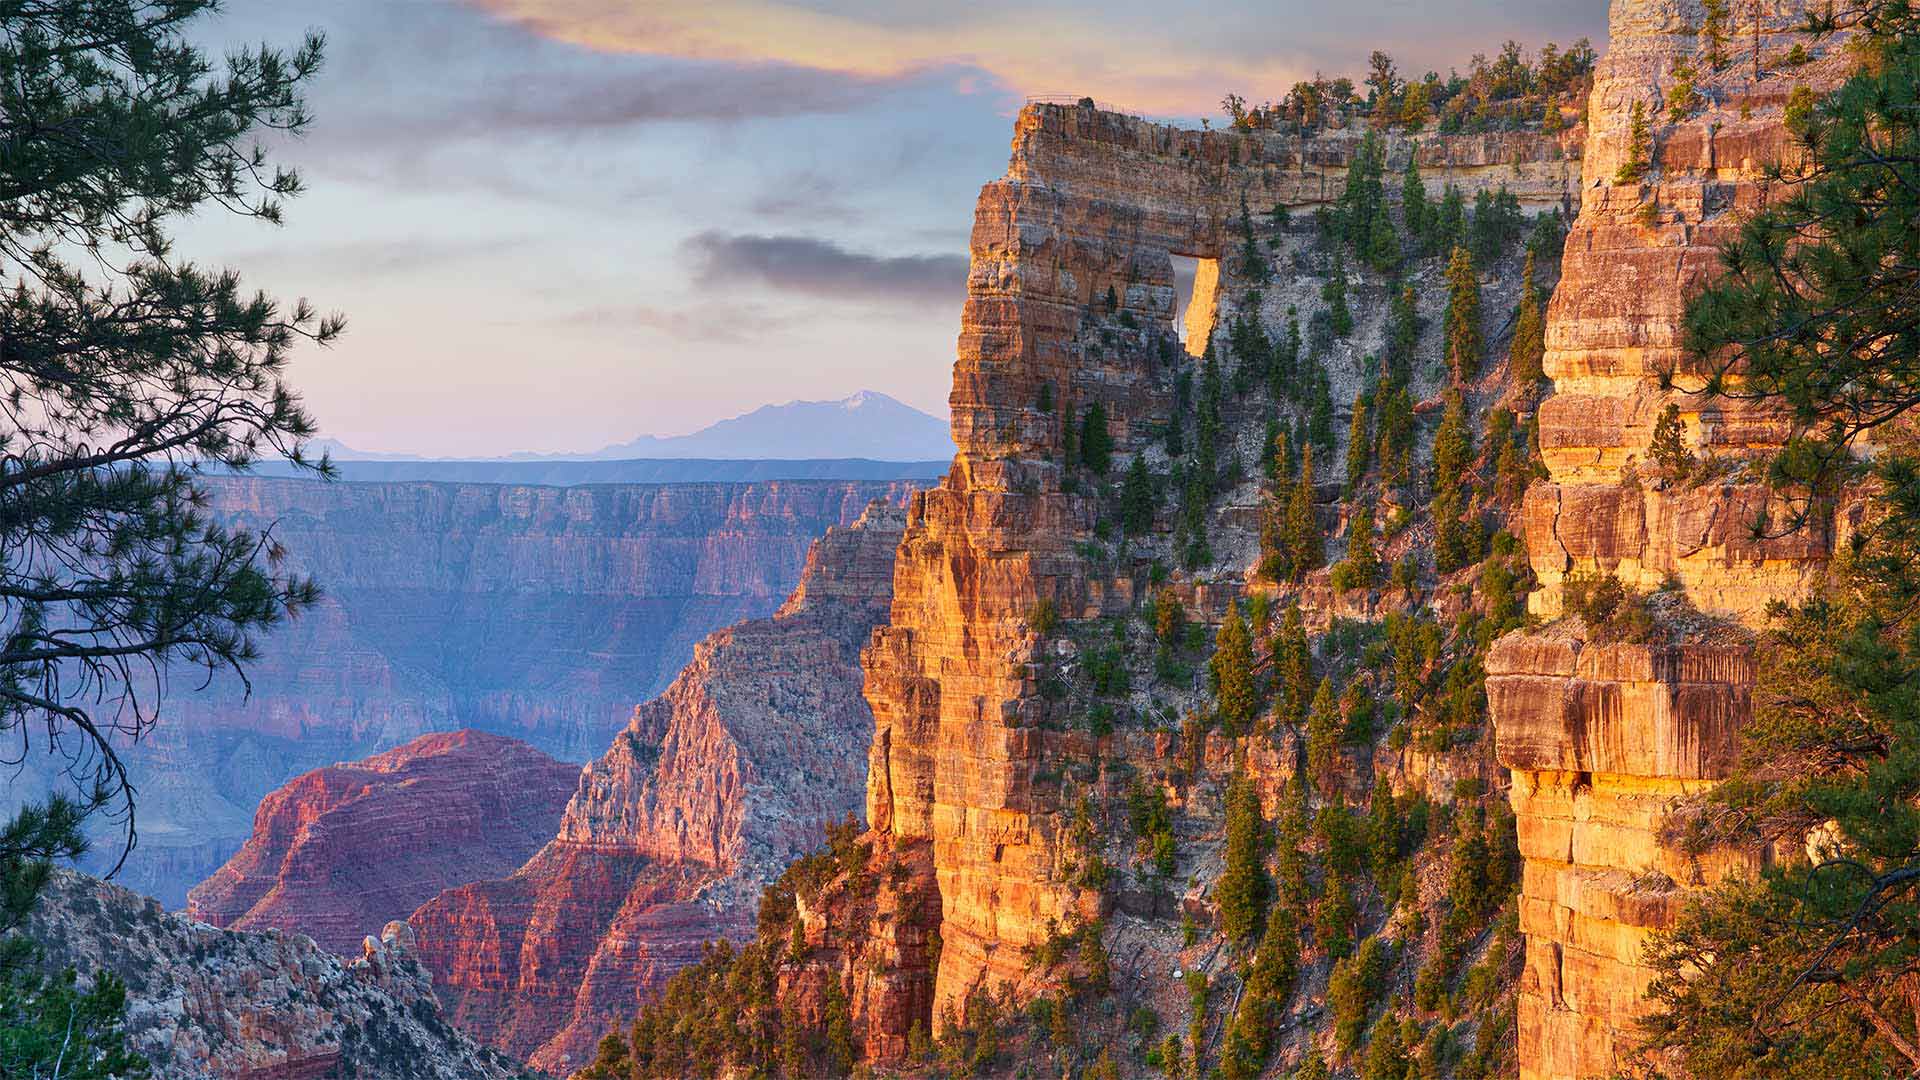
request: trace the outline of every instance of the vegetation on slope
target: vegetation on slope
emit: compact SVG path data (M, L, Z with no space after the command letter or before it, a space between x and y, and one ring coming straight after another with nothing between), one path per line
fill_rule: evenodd
M143 1076L147 1068L124 1048L125 988L110 976L45 975L20 929L55 860L79 856L87 816L111 813L134 842L133 789L115 751L121 739L142 737L156 717L155 674L169 664L240 670L255 656L255 636L314 600L312 583L279 572L267 537L210 526L194 479L205 462L241 469L263 455L283 454L298 464L314 425L280 375L295 341L331 341L341 322L243 292L237 274L207 272L176 258L168 233L176 220L210 208L278 222L283 200L300 192L298 175L272 167L254 141L264 132L304 128L303 87L322 59L317 36L289 53L263 47L233 52L217 67L197 44L214 0L40 0L0 5L0 391L7 403L0 438L0 723L15 762L34 752L65 760L74 790L20 810L0 832L0 1076Z
M1920 14L1904 1L1842 4L1813 18L1811 32L1858 29L1859 72L1822 104L1789 102L1789 125L1808 150L1790 193L1751 219L1723 256L1726 274L1692 300L1687 317L1688 345L1714 377L1706 390L1781 405L1796 424L1796 437L1771 461L1770 476L1792 511L1759 529L1811 528L1843 498L1862 497L1866 519L1838 553L1826 588L1799 607L1780 607L1761 647L1754 722L1742 734L1742 756L1734 776L1675 825L1682 837L1703 848L1718 843L1767 848L1777 856L1759 880L1734 882L1697 897L1653 951L1657 1013L1648 1027L1652 1067L1720 1077L1874 1077L1912 1074L1920 1065L1920 635L1915 628L1920 579L1920 445L1915 441L1914 410L1920 403L1920 255L1912 223L1920 217ZM1877 445L1871 460L1854 456L1863 434Z

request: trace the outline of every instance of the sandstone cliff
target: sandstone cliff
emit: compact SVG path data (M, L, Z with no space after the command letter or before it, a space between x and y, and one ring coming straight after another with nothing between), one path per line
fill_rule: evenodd
M599 1036L713 938L750 935L760 891L786 864L819 844L824 827L859 808L865 748L873 719L860 695L859 647L886 613L891 562L904 521L900 510L876 501L850 527L829 529L813 546L794 592L776 614L710 634L664 694L640 707L603 756L588 765L551 841L510 876L449 889L410 917L454 1022L510 1054L556 1071L585 1060Z
M1702 374L1682 347L1682 317L1687 297L1716 266L1716 249L1770 193L1764 169L1794 159L1782 112L1793 88L1835 86L1846 62L1840 44L1794 33L1810 5L1791 1L1740 7L1741 26L1726 67L1716 71L1704 59L1704 6L1694 0L1615 0L1609 48L1595 75L1579 217L1568 239L1561 282L1549 308L1546 369L1555 391L1541 406L1540 444L1551 476L1526 495L1525 536L1541 588L1530 602L1540 614L1558 615L1566 575L1605 573L1649 589L1671 581L1697 609L1735 624L1757 625L1769 601L1796 597L1824 568L1834 523L1822 519L1786 536L1760 538L1753 526L1770 498L1749 459L1779 445L1786 427L1750 403L1701 395ZM1598 644L1573 619L1569 625L1501 641L1486 665L1501 762L1513 771L1512 795L1526 867L1521 921L1528 943L1519 1014L1521 1076L1528 1078L1604 1077L1623 1068L1650 974L1638 961L1647 936L1675 918L1687 889L1755 868L1758 854L1726 851L1690 856L1660 842L1659 827L1675 800L1724 776L1750 708L1753 666L1743 634L1703 619L1652 644ZM1688 446L1704 462L1686 483L1662 480L1649 457L1654 425L1670 403L1678 407ZM1619 182L1635 101L1653 117L1651 169L1640 182ZM1701 102L1676 120L1664 108L1682 70L1692 67ZM1812 52L1806 65L1785 62L1796 44Z
M225 675L206 688L176 684L156 729L127 755L140 798L141 842L118 880L173 907L246 841L260 799L304 771L390 749L428 732L473 728L518 738L562 760L582 761L602 749L635 702L663 689L703 636L730 623L771 613L798 579L810 542L830 526L851 522L874 497L901 501L914 484L817 481L670 485L600 485L568 488L422 483L360 484L280 479L216 478L208 482L214 520L256 528L271 526L293 569L312 574L324 588L320 605L265 639L250 693Z
M345 955L354 951L365 936L394 919L401 919L446 888L512 872L550 838L577 783L579 770L514 740L470 730L431 734L359 762L332 765L304 774L266 797L256 813L254 832L234 858L189 893L186 915L221 927L306 933L324 948Z
M156 901L64 869L55 873L27 925L26 934L43 948L48 965L116 973L128 985L128 1044L154 1064L154 1076L174 1080L317 1080L338 1075L377 1080L504 1080L526 1076L526 1070L448 1026L432 993L430 976L420 964L406 923L390 923L352 961L330 954L302 935L220 930L162 910Z
M982 190L973 235L973 259L951 405L959 454L944 484L914 496L895 577L892 619L867 652L868 693L877 721L868 789L869 820L881 835L930 841L942 910L942 952L932 999L936 1015L957 1009L972 990L1021 980L1032 952L1065 921L1098 914L1099 897L1064 880L1059 787L1034 780L1053 760L1094 757L1093 746L1049 748L1035 672L1037 638L1029 616L1043 599L1071 620L1123 613L1144 594L1151 551L1106 574L1082 560L1078 545L1093 539L1100 499L1063 490L1060 420L1042 407L1041 384L1082 410L1100 403L1122 452L1146 454L1174 411L1168 358L1152 344L1173 338L1172 254L1212 261L1201 273L1217 283L1210 319L1190 320L1195 351L1233 316L1247 314L1277 328L1287 307L1315 305L1321 275L1285 271L1247 311L1248 282L1230 266L1243 207L1309 209L1333 199L1360 140L1357 135L1310 138L1183 131L1092 109L1042 105L1020 113L1007 176ZM1417 148L1430 185L1453 183L1471 191L1503 185L1533 209L1556 208L1572 197L1575 162L1556 139L1523 134L1426 138ZM1257 488L1243 488L1229 499L1226 575L1197 575L1188 595L1213 613L1238 592L1248 567ZM1116 342L1115 327L1088 328L1085 316L1111 288L1135 336ZM1363 384L1359 346L1331 358L1337 401ZM1260 454L1260 425L1252 411L1237 428L1235 451L1248 461ZM1369 296L1370 333L1383 337L1385 290ZM868 1044L897 1055L907 1032L901 1027ZM1412 150L1410 141L1391 137L1386 152L1396 168ZM1297 237L1279 258L1308 247Z

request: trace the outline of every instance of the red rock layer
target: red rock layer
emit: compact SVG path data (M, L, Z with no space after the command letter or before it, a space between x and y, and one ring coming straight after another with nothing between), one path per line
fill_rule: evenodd
M917 483L794 481L557 487L451 483L328 483L294 479L217 477L207 480L211 515L223 524L272 529L292 568L313 575L324 587L320 604L270 637L246 687L223 675L202 691L169 696L166 722L125 755L143 794L141 843L117 879L174 907L246 841L260 799L307 770L389 749L426 733L469 727L515 737L563 760L585 761L602 751L634 704L663 690L706 633L774 610L799 577L810 543L830 526L851 523L874 497L901 502Z
M1682 345L1686 300L1717 268L1717 248L1768 195L1763 169L1796 153L1782 121L1783 105L1796 85L1835 86L1843 63L1837 43L1806 40L1792 32L1810 5L1794 0L1758 4L1762 32L1753 35L1754 6L1737 5L1741 23L1727 68L1712 72L1696 34L1705 16L1699 0L1615 0L1609 49L1595 73L1580 216L1568 238L1561 279L1548 311L1546 369L1555 391L1540 408L1540 446L1551 477L1528 490L1524 534L1541 587L1529 601L1536 613L1559 614L1561 583L1570 572L1613 573L1642 588L1677 578L1691 603L1736 625L1679 632L1659 646L1590 644L1577 622L1500 641L1486 663L1499 760L1509 768L1525 871L1520 915L1528 951L1518 1004L1520 1073L1527 1080L1614 1076L1627 1064L1650 975L1640 956L1649 935L1672 923L1688 889L1755 868L1758 853L1730 851L1688 855L1661 842L1660 825L1676 801L1724 777L1750 709L1752 662L1738 623L1756 624L1770 599L1792 599L1823 573L1834 525L1823 520L1789 536L1756 540L1751 527L1769 494L1746 458L1779 445L1786 428L1766 409L1698 393L1703 376ZM1720 460L1710 481L1670 484L1646 469L1654 424L1669 403L1677 405L1693 448ZM1653 167L1643 182L1617 183L1635 101L1653 121ZM1663 106L1683 60L1700 72L1701 109L1671 124ZM1786 68L1779 60L1796 43L1813 50L1814 63Z
M343 955L356 950L363 937L455 884L508 874L550 838L577 783L579 771L513 739L471 731L426 735L386 754L311 771L269 795L257 810L253 836L218 872L189 892L187 914L217 926L250 929L275 928L309 934L323 947Z
M454 887L420 907L411 918L440 994L457 1024L489 1043L552 1072L583 1062L607 1029L628 1019L646 996L715 937L748 937L761 890L788 862L821 844L824 824L843 818L860 806L863 750L874 723L860 692L859 649L886 612L890 566L904 520L900 510L875 502L852 527L832 529L814 545L798 588L779 613L710 635L664 695L639 707L606 754L587 766L552 840L511 876Z

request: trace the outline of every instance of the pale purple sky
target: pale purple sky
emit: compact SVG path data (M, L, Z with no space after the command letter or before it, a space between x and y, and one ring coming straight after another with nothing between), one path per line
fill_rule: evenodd
M1082 93L1192 123L1230 90L1263 101L1315 72L1359 75L1372 48L1394 53L1404 74L1449 70L1513 37L1528 46L1605 36L1605 1L1365 0L1335 7L1307 0L852 2L829 0L242 0L202 32L209 42L293 41L309 27L329 35L329 64L310 95L316 119L309 137L279 151L309 182L281 228L204 219L182 229L180 254L241 269L253 283L348 315L350 331L332 350L300 352L292 373L328 434L360 449L445 455L592 449L647 433L676 435L775 400L832 398L871 388L944 416L976 190L1005 169L1012 115L1028 93Z

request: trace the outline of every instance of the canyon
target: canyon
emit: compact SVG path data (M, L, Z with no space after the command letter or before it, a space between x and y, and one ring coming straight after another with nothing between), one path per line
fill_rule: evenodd
M1584 108L1477 134L1182 130L1080 103L1031 102L1017 115L1007 172L980 192L950 406L957 456L939 484L796 483L644 489L355 484L322 497L284 480L221 481L222 520L265 524L336 594L269 655L252 698L218 687L148 753L155 852L215 813L197 774L286 778L310 750L345 757L416 738L384 756L312 771L262 802L245 849L194 894L194 913L232 926L296 927L337 948L397 917L351 964L274 930L206 940L411 1001L427 1060L519 1061L564 1074L613 1032L655 1064L699 1047L698 1068L924 1072L935 1060L1146 1076L1181 1058L1238 1078L1431 1059L1437 1074L1579 1080L1631 1073L1649 973L1641 954L1695 889L1759 870L1766 851L1681 846L1666 835L1668 814L1726 776L1753 699L1753 639L1768 603L1813 589L1851 510L1778 537L1751 528L1772 497L1755 464L1785 438L1782 416L1710 394L1682 339L1684 306L1741 216L1772 196L1766 167L1794 155L1783 113L1795 88L1829 89L1844 73L1843 43L1800 36L1800 0L1759 4L1754 60L1692 75L1697 100L1668 112L1669 93L1701 52L1699 0L1618 0ZM1478 262L1423 247L1401 192L1371 211L1410 233L1406 249L1369 261L1341 230L1372 155L1427 200L1451 190L1491 220L1501 199L1542 216L1531 232L1488 240ZM1567 602L1574 587L1605 575L1649 595L1650 630L1618 641ZM334 1068L350 1039L323 1023L275 1061L240 1039L249 1080ZM1542 381L1510 368L1507 350L1533 288L1549 285ZM1654 467L1654 428L1673 406L1700 468L1677 480ZM375 847L413 843L421 817L450 820L446 849L372 868ZM1322 550L1303 566L1271 567L1282 518ZM1484 358L1459 360L1455 307L1470 286ZM279 1029L282 1019L240 1019L220 989L193 1023ZM1387 425L1397 391L1414 442L1391 477ZM1469 431L1457 476L1442 475L1438 445L1454 424ZM1244 703L1228 708L1233 628L1245 638ZM1181 341L1174 259L1199 265ZM1635 105L1652 115L1645 168L1630 168ZM218 933L148 909L172 933ZM183 840L164 875L202 858ZM1371 577L1342 578L1377 543Z
M1761 851L1679 849L1662 836L1667 814L1726 774L1753 697L1752 634L1770 600L1793 600L1818 582L1845 517L1774 537L1751 528L1771 496L1752 462L1782 443L1783 418L1736 399L1709 396L1681 338L1685 299L1714 268L1718 243L1768 195L1767 167L1794 157L1782 111L1796 88L1830 89L1845 71L1844 43L1803 35L1804 3L1758 4L1751 59L1692 76L1696 99L1669 109L1681 71L1701 66L1703 5L1691 0L1615 0L1607 49L1573 128L1379 140L1390 170L1416 159L1428 189L1506 190L1523 208L1564 211L1570 226L1547 274L1545 382L1535 389L1497 361L1455 387L1479 430L1505 408L1536 456L1509 504L1474 490L1496 448L1479 448L1468 499L1505 532L1463 573L1438 566L1430 506L1380 487L1380 512L1397 514L1382 559L1414 561L1407 585L1349 592L1324 570L1276 583L1256 570L1266 490L1254 467L1274 437L1270 411L1224 400L1226 488L1202 507L1207 556L1188 560L1172 537L1195 529L1159 506L1146 533L1115 530L1118 485L1075 459L1076 414L1103 418L1117 467L1138 460L1179 493L1178 439L1199 377L1224 376L1249 323L1273 340L1290 315L1356 290L1355 329L1317 347L1336 396L1361 405L1397 285L1329 259L1326 216L1363 147L1359 132L1184 131L1081 104L1031 103L1017 116L1009 171L980 194L951 407L958 456L941 484L912 496L894 573L891 613L862 658L874 719L863 844L736 962L776 969L782 1018L810 1031L815 1053L914 1072L932 1036L960 1055L1027 1035L988 1034L1010 1006L1044 1005L1057 1016L1091 984L1159 1017L1189 1015L1192 1035L1232 1059L1238 1019L1208 1015L1208 980L1222 980L1237 1013L1251 975L1220 957L1227 776L1244 776L1268 817L1284 817L1310 778L1309 818L1416 805L1456 824L1457 837L1409 857L1410 893L1362 890L1359 919L1391 957L1376 1038L1433 1040L1430 976L1448 995L1464 963L1487 980L1467 1031L1483 1069L1501 1054L1528 1080L1614 1076L1630 1068L1648 975L1640 951L1695 889L1762 866ZM1221 731L1206 680L1141 654L1166 603L1215 631L1237 604L1297 608L1312 637L1308 662L1409 704L1403 730L1342 753L1335 776L1305 777L1308 734L1289 721ZM1343 961L1316 931L1281 1003L1287 1018L1247 1075L1360 1052L1326 1020ZM1605 575L1650 593L1655 628L1641 641L1610 641L1562 605L1568 582ZM1371 672L1340 667L1341 636L1394 633L1395 619L1457 626L1410 686L1380 669L1407 646L1393 642ZM1506 921L1444 941L1470 842L1493 844L1491 888L1514 890ZM1074 1068L1123 1045L1109 1006L1016 1051ZM1478 268L1488 341L1504 346L1520 289L1510 253ZM1312 494L1317 526L1340 537L1370 480L1341 470L1338 453ZM1148 870L1121 821L1145 798L1168 807L1172 873ZM1659 476L1649 451L1657 419L1673 404L1700 469L1684 482ZM1411 364L1421 417L1450 412L1430 335ZM1184 349L1176 346L1173 256L1200 261ZM634 1053L674 1054L665 1011L641 1014ZM1408 280L1429 327L1445 305L1430 263ZM1635 106L1650 117L1645 167L1628 170ZM1192 1007L1160 972L1202 974ZM1469 649L1477 620L1510 632ZM844 1008L851 1022L846 1046L827 1034ZM1309 858L1333 858L1334 842L1316 834ZM1516 587L1532 620L1501 609Z
M558 759L579 762L599 752L638 702L664 688L706 633L775 610L800 575L810 543L830 526L852 522L874 497L902 501L915 481L802 481L558 487L437 483L366 483L214 476L207 481L210 518L224 525L270 530L290 569L313 576L323 587L320 603L265 638L248 686L222 671L203 688L175 680L158 725L125 755L139 795L139 842L116 880L173 908L247 840L259 800L288 780L313 768L389 749L429 732L469 728L517 738ZM105 836L96 847L110 866L120 847Z
M266 796L256 812L254 832L231 860L189 892L185 915L215 926L248 930L276 929L307 934L325 950L350 955L367 935L407 914L448 887L512 872L551 837L578 781L579 769L510 738L465 730L424 735L398 748L356 762L331 765L306 773Z
M714 938L750 938L762 890L791 862L822 844L825 826L847 819L860 805L865 747L874 723L860 692L859 649L886 614L893 557L905 521L901 509L878 500L848 526L829 528L813 545L794 591L774 614L714 632L694 648L694 657L660 696L636 708L625 730L582 772L559 824L543 848L511 873L450 887L408 917L453 1023L516 1058L557 1073L587 1061L596 1042Z

